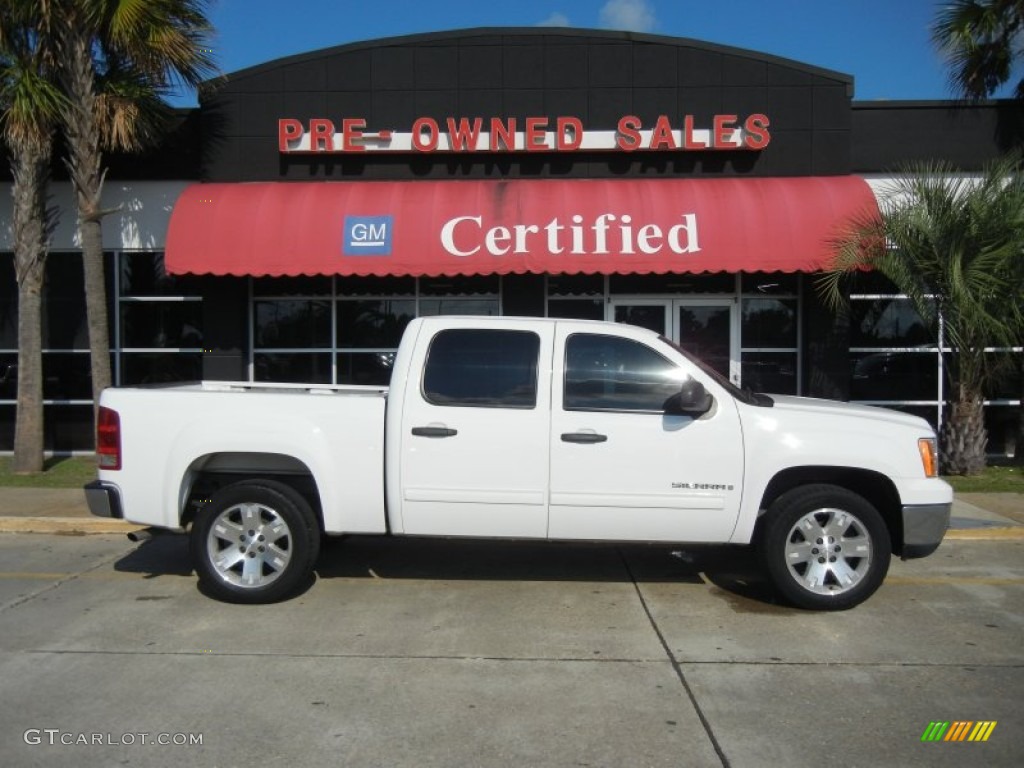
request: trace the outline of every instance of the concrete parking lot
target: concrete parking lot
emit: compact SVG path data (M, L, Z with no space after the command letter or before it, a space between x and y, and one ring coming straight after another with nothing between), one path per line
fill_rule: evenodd
M893 564L887 584L868 603L848 613L812 614L778 605L759 580L755 565L743 550L349 538L326 546L315 581L302 595L279 605L246 607L215 603L195 589L184 536L166 535L136 546L122 536L0 535L0 765L94 765L575 766L964 766L1018 766L1024 756L1024 547L1023 541L947 541L931 559ZM921 736L932 721L997 721L986 743L921 742Z

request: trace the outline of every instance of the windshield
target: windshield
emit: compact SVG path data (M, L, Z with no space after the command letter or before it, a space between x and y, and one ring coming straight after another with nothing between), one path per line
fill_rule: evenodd
M758 406L771 407L774 403L770 397L761 393L755 393L750 389L737 387L719 372L665 336L659 336L660 340L675 350L709 376L718 384L725 389L735 398L747 404Z

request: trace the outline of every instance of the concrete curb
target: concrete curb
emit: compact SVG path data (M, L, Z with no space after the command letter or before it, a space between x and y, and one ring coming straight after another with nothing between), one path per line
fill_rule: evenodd
M1016 526L1012 527L1002 527L959 529L949 529L943 538L947 540L970 541L995 541L1024 540L1024 526Z
M0 517L0 533L47 534L81 535L100 534L125 534L148 527L118 520L99 518L67 517L25 517Z

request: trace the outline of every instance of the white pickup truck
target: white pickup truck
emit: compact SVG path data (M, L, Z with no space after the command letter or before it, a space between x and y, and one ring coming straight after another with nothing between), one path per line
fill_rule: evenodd
M195 569L208 594L234 602L259 603L285 598L311 577L323 535L357 534L605 541L756 544L770 579L782 596L797 606L813 609L848 609L870 596L884 579L892 554L912 559L935 551L948 526L953 491L936 476L936 439L925 420L893 411L827 401L743 392L666 339L644 329L620 324L531 318L431 317L410 322L395 358L390 388L209 382L160 388L111 388L102 394L98 432L99 479L85 487L91 513L173 530L189 529Z

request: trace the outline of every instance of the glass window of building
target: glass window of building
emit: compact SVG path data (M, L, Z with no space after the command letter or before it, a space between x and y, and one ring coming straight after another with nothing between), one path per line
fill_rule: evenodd
M163 252L122 252L116 255L116 331L115 335L116 381L122 386L197 380L202 379L203 331L202 297L198 278L191 276L170 276L165 272Z
M345 385L385 386L389 383L395 354L406 326L414 317L436 315L499 315L501 280L497 275L440 277L336 277L284 278L281 293L274 293L278 278L252 280L252 381L304 382Z

